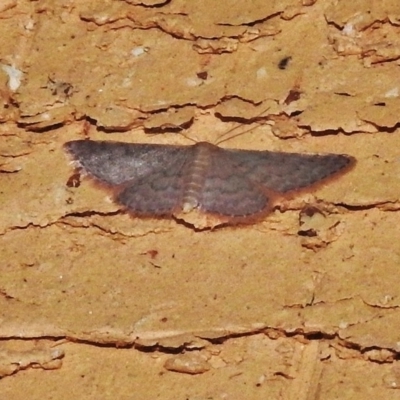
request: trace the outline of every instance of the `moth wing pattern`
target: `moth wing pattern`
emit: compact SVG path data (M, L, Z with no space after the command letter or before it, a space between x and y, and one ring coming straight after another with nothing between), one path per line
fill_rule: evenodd
M66 149L86 172L101 183L113 188L116 200L134 214L143 215L161 215L170 214L180 203L183 195L186 164L191 155L190 147L184 146L157 145L149 144L134 144L106 141L77 140L69 142L65 145Z
M353 166L355 162L354 158L348 155L334 154L308 154L260 151L233 150L229 149L227 151L234 165L246 175L249 179L262 185L268 189L275 192L284 194L291 191L300 190L321 182L339 173L344 172Z
M77 140L65 143L65 149L87 173L100 181L110 185L119 185L140 178L151 175L169 167L171 165L179 163L189 155L185 146L168 146L148 144L136 144L108 141Z
M257 182L252 181L247 174L248 170L239 168L232 161L229 152L221 148L215 147L211 154L211 159L204 178L204 183L200 197L200 206L204 211L216 214L237 217L244 217L260 213L271 207L271 198L268 192Z

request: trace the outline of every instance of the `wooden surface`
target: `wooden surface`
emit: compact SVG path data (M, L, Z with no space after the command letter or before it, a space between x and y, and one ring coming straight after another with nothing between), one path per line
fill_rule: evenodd
M276 399L400 399L399 332L400 200L400 154L398 64L399 15L395 1L357 3L356 9L345 2L321 1L284 1L261 6L255 2L234 2L174 1L153 7L157 2L35 2L10 0L1 3L0 89L0 260L0 390L7 400L20 399L22 391L34 399L125 399L142 398L181 399ZM116 140L135 143L190 144L204 140L214 144L227 137L221 146L243 149L352 154L358 163L350 173L314 192L282 201L271 215L254 225L199 231L176 220L132 218L83 175L77 188L67 184L75 170L63 149L64 142L88 137L95 140Z

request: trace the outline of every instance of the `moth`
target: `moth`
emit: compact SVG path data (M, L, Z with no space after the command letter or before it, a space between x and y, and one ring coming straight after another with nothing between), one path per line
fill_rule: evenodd
M241 150L222 148L206 142L201 142L190 146L128 143L108 141L75 140L65 144L65 149L82 169L99 184L112 192L114 200L136 217L173 217L199 228L212 227L223 224L251 223L263 217L272 211L281 198L293 195L306 189L313 189L350 170L355 164L355 159L349 155L337 154L307 154L267 151Z

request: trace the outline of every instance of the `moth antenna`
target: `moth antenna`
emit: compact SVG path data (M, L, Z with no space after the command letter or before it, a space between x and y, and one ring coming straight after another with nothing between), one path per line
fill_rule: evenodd
M185 138L193 143L197 144L199 142L189 136L181 132L179 134Z
M253 130L256 127L252 126L245 130L237 133L233 135L226 137L227 135L240 128L241 126L242 125L237 125L220 136L219 140L215 144L218 145L232 139L242 135ZM261 118L265 112L266 113L269 109L271 107L268 107L252 118L254 120L253 123L260 125L257 121L257 119Z

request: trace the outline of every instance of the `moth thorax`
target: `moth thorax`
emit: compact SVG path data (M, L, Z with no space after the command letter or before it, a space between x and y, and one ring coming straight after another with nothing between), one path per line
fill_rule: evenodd
M199 145L195 145L195 151L192 163L188 172L183 199L182 212L187 213L199 207L200 197L206 176L207 170L211 161L211 151L210 146Z

